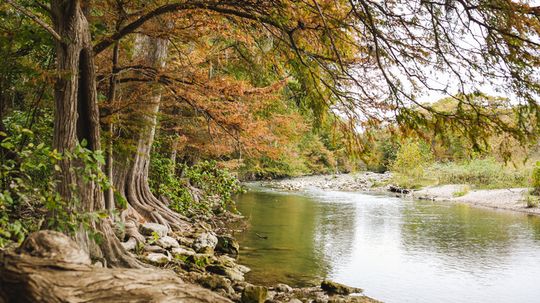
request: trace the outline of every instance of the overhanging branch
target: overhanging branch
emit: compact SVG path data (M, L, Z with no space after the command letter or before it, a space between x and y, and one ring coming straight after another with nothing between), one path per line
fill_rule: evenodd
M54 39L60 42L62 41L62 39L60 35L48 24L33 13L15 2L11 0L3 0L5 1L18 11L34 21L35 22L52 35Z

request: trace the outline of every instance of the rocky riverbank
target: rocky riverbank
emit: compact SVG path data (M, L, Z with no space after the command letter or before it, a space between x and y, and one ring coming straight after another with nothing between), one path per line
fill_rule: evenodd
M145 244L124 243L125 247L139 257L142 261L156 266L174 270L184 281L200 285L234 302L248 303L313 302L321 303L336 302L379 302L361 294L362 290L329 281L323 281L319 287L299 288L294 288L284 284L279 284L271 286L253 285L243 276L251 270L247 267L237 263L237 258L240 253L239 245L234 238L227 233L227 227L233 221L243 220L241 216L227 213L212 219L213 226L201 221L197 222L189 231L181 232L169 232L165 226L153 223L140 224L139 232L145 236Z
M310 189L314 189L348 191L357 191L369 193L383 193L401 196L405 198L462 203L481 207L506 210L536 215L540 215L540 207L528 207L526 199L528 189L524 188L495 189L483 190L475 190L466 185L443 185L426 187L418 190L405 189L391 184L391 173L380 174L371 172L363 172L363 173L332 175L324 175L308 176L288 179L267 181L261 182L263 186L286 191L302 191Z
M260 182L263 186L281 190L294 191L300 191L315 188L326 190L358 191L383 192L387 191L387 185L391 177L391 173L385 173L383 174L368 172L363 173L328 175L322 175L306 176L288 179L266 181Z

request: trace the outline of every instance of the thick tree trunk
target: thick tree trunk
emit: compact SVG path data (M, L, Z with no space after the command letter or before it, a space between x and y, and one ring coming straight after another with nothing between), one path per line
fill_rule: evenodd
M0 302L137 302L208 302L225 303L230 301L202 287L183 282L173 271L157 269L115 269L99 268L91 265L89 257L72 241L67 237L58 233L47 231L42 231L30 236L25 242L18 253L0 253L0 287Z
M55 29L62 38L62 42L57 42L56 49L57 70L58 74L55 86L55 114L53 147L61 153L71 152L83 140L87 142L87 148L95 151L100 149L99 117L98 113L96 84L91 37L87 20L82 8L83 4L81 0L68 1L62 0L52 0L51 8ZM82 167L80 162L65 156L59 163L61 169L58 188L61 197L70 204L70 211L79 213L84 212L101 211L105 209L103 193L101 188L94 182L85 180L76 168ZM96 223L95 227L102 235L103 240L99 248L88 237L86 231L82 230L77 234L77 240L84 249L91 252L94 257L104 258L112 265L141 267L140 263L124 251L119 241L113 232L109 221Z
M116 163L114 185L126 198L130 207L148 221L164 224L170 228L177 230L189 228L189 224L186 223L185 218L167 207L164 202L155 197L150 190L148 179L151 151L156 129L157 120L161 99L161 91L157 86L152 89L151 97L134 94L138 100L136 107L131 115L130 120L138 122L137 131L134 135L136 139L136 146L133 150L117 155L114 161ZM167 54L168 40L138 34L135 44L135 61L140 61L143 65L157 69L158 71L164 67Z

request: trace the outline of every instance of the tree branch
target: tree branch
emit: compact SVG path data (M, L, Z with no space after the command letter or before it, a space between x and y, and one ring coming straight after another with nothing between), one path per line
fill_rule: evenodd
M11 0L3 0L5 1L18 11L34 21L35 22L52 35L54 39L60 42L62 41L62 39L60 35L48 24L33 13L15 2Z
M283 30L283 26L274 20L266 16L257 15L225 7L221 7L219 2L214 3L189 1L188 2L169 4L161 6L140 17L136 20L130 23L115 33L105 38L94 46L94 54L97 55L118 40L136 30L149 20L155 17L168 13L191 9L199 9L212 11L228 15L236 16L242 18L261 22Z

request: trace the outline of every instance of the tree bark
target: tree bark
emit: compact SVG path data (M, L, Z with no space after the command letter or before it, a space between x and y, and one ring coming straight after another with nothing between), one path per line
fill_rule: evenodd
M63 39L56 42L57 78L55 85L55 110L53 146L59 153L69 153L83 140L87 142L87 148L93 151L100 150L100 135L94 60L89 26L83 8L83 1L79 0L70 1L60 0L51 0L52 19L56 31ZM59 164L60 168L58 190L62 198L69 203L70 211L79 213L84 212L101 211L105 209L104 198L102 190L95 182L86 180L75 168L81 168L81 163L75 159L64 157ZM79 244L94 257L103 258L111 265L141 267L141 263L134 259L124 250L119 241L115 236L109 221L96 222L94 227L101 233L103 238L99 247L89 239L87 232L81 228L76 237Z
M136 88L131 89L132 93L138 100L129 120L138 122L137 131L132 133L136 139L136 147L131 151L127 151L117 155L114 160L116 164L114 179L114 185L125 197L130 207L148 221L159 223L165 225L174 230L186 229L190 227L185 218L167 207L165 203L153 195L150 189L148 180L151 151L156 130L157 118L161 101L161 91L157 84L152 90L150 97L142 96L136 93ZM134 61L141 62L144 66L151 67L159 71L165 66L168 48L168 41L164 39L138 34L135 44Z

